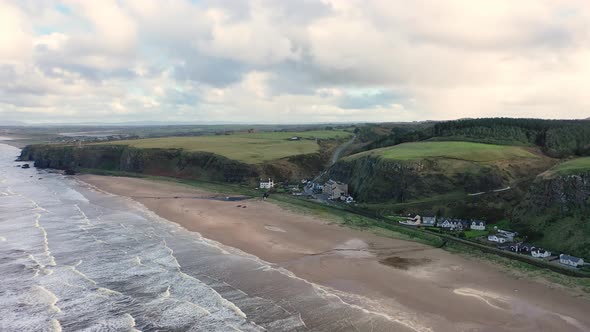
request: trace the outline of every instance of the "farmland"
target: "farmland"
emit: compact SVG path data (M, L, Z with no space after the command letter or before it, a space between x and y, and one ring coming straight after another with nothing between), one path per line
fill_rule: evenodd
M406 143L394 146L372 150L351 156L350 158L354 158L368 155L375 156L379 156L385 159L404 161L431 158L454 159L475 162L489 162L522 158L536 158L537 156L523 148L519 147L477 143L465 142L454 142L422 142Z
M315 131L291 132L276 132L244 133L228 135L185 137L173 137L115 141L107 144L126 145L138 148L171 148L182 149L188 152L194 152L198 151L215 153L231 159L251 164L259 164L267 161L274 160L296 155L315 153L319 151L319 146L315 139L327 140L334 139L342 139L352 136L348 132L337 130L319 130ZM289 140L296 135L300 140Z

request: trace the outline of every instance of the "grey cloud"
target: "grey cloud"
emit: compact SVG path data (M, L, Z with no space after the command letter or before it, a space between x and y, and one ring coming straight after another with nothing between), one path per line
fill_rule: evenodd
M14 66L15 65L4 64L0 64L0 80L4 82L11 82L15 80L17 76Z
M377 91L375 92L364 92L356 94L348 93L341 97L338 103L338 106L345 109L365 109L377 107L386 107L390 106L395 103L400 103L403 98L400 96L388 91Z
M216 87L223 87L240 81L245 73L249 70L245 65L233 60L203 56L194 56L188 59L187 63L183 65L178 65L174 67L174 77L179 80L186 80L198 82Z

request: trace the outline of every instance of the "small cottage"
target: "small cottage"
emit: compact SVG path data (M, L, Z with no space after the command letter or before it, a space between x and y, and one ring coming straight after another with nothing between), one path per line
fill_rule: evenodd
M544 258L549 257L551 256L551 252L548 251L541 248L533 248L535 249L531 250L531 255L536 258Z
M499 243L504 243L508 241L507 238L501 235L490 235L487 237L488 241Z
M485 221L477 220L472 220L470 225L470 229L474 230L478 230L483 231L486 229L486 223Z
M497 232L504 237L510 241L514 241L514 239L518 234L519 233L506 231L504 230L498 229Z
M344 195L340 197L341 200L348 204L353 203L354 201L353 197L349 195L348 196L344 196Z
M578 267L584 265L584 260L581 258L576 257L564 254L560 254L559 259L559 261L561 264L573 267Z
M510 246L510 251L523 254L528 254L532 252L532 250L536 250L537 248L534 246L530 244L520 242L522 243L517 243Z
M260 180L260 184L259 188L262 189L270 189L274 187L274 181L270 178L269 177L268 181Z
M461 231L469 228L469 222L465 221L466 220L455 219L443 218L437 225L437 226L448 230L455 231Z

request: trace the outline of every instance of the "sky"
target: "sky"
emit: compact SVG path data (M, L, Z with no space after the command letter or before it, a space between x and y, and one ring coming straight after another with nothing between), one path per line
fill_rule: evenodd
M114 122L137 121L279 123L355 122L440 120L473 117L588 118L590 113L590 2L586 0L418 0L414 1L386 0L104 0L97 1L0 0L0 121L51 122Z

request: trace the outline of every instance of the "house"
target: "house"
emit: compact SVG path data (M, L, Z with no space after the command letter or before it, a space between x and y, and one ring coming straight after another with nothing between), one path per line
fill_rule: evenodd
M534 248L536 249L531 250L531 255L536 258L545 258L551 256L551 252L548 251L540 248Z
M435 226L436 222L436 217L422 217L422 219L420 225L423 226Z
M484 231L486 227L486 223L485 221L477 220L472 220L470 225L470 229Z
M270 178L269 177L268 181L263 181L261 178L260 183L259 189L270 189L274 187L274 181Z
M518 234L519 233L506 231L504 230L498 229L497 232L501 235L508 239L509 241L513 241L514 239Z
M573 267L576 267L584 265L584 260L581 258L576 257L564 254L560 254L559 257L559 262L562 264Z
M348 204L353 203L354 201L353 197L349 195L348 196L344 196L344 195L340 197L341 200Z
M330 179L329 181L324 184L323 189L323 193L327 194L328 195L328 199L340 199L341 196L348 196L348 185L340 182L335 181Z
M439 227L449 230L453 231L457 230L459 231L464 230L469 228L469 222L459 219L454 219L444 218L436 225Z
M400 224L408 226L419 226L421 223L421 217L418 215L414 216L416 217L408 217L398 221Z
M536 247L530 244L524 243L520 242L522 243L517 243L510 246L510 251L517 253L528 254L537 249Z
M488 238L488 241L500 243L504 243L508 241L507 238L501 235L488 235L487 240Z

